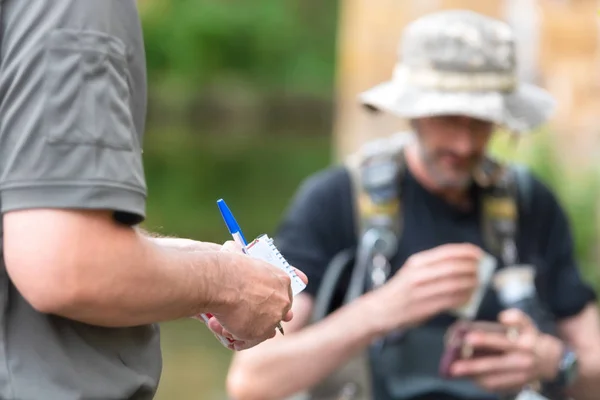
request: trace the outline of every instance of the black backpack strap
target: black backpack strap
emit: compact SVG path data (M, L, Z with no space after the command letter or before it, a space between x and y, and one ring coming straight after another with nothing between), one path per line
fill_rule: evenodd
M403 227L401 193L401 179L405 170L404 147L414 138L411 132L402 132L390 137L366 143L357 154L349 158L347 165L353 184L354 204L357 239L356 260L344 302L351 302L364 293L366 281L369 288L375 288L386 282L391 270L389 263L396 253ZM370 279L366 279L370 272Z
M345 164L351 177L354 209L355 213L355 225L357 237L361 237L365 232L374 227L380 227L391 230L394 234L399 235L402 229L400 191L399 180L405 167L403 148L413 138L409 132L401 132L391 137L376 140L365 143L359 151L349 156Z
M520 262L516 244L519 221L519 210L528 210L531 202L531 175L526 167L522 165L510 165L502 164L488 157L485 162L482 174L478 176L478 181L484 188L481 211L481 221L483 237L486 245L492 253L500 257L505 265L513 265Z
M528 167L522 164L513 164L512 167L513 172L518 189L521 201L521 207L524 211L526 215L530 212L532 205L532 187L533 181L531 172Z
M330 261L323 277L318 291L315 297L311 319L311 323L314 323L326 317L330 310L334 294L339 283L341 277L348 268L352 266L355 255L355 249L350 248L341 251Z
M384 283L390 273L387 262L382 262L381 257L373 254L373 250L385 254L386 261L393 257L402 231L402 220L399 182L404 168L403 147L410 139L408 133L400 133L389 138L368 142L355 153L350 155L344 164L350 176L352 199L357 240L357 247L342 250L329 262L319 289L316 295L311 321L315 322L325 317L331 309L333 297L341 278L348 269L352 269L351 281L346 291L345 303L351 301L363 293L369 265L374 264L375 268L371 272L370 286L378 286ZM379 262L371 263L369 259L375 257Z
M312 322L315 322L325 317L331 308L332 299L341 277L348 269L352 269L351 280L346 292L344 303L350 302L362 294L365 288L365 283L370 266L375 267L371 272L370 287L379 286L386 281L390 272L388 261L395 255L402 230L402 219L400 195L400 180L405 167L403 149L405 144L412 140L412 134L403 132L391 137L368 142L355 153L350 155L344 164L350 176L351 184L352 201L357 239L357 248L341 250L328 265L315 300ZM375 258L378 262L370 262Z

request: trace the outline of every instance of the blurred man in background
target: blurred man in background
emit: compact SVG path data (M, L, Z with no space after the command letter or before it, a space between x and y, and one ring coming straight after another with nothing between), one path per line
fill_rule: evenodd
M161 370L161 353L157 322L194 316L207 311L215 316L208 324L236 342L230 347L242 350L274 336L277 323L291 318L290 277L269 264L241 255L231 242L225 246L188 240L152 238L135 227L145 218L146 187L142 161L142 140L146 115L146 75L144 45L135 0L80 1L76 0L8 0L0 2L1 23L0 198L3 217L2 259L0 273L0 397L4 399L82 400L87 399L151 399L156 391Z
M506 393L512 399L525 387L538 381L548 398L596 399L600 390L600 323L595 293L581 280L573 252L573 241L565 214L551 191L528 171L499 163L485 154L495 128L500 127L519 135L531 131L546 121L554 104L545 90L516 81L515 39L507 24L469 11L437 12L414 21L405 31L401 47L402 60L394 70L393 79L362 93L361 102L371 109L390 112L411 121L412 133L367 145L348 165L332 167L311 177L302 186L286 213L276 240L279 249L289 262L305 271L310 280L307 289L293 302L294 320L286 326L287 335L235 355L228 376L228 391L235 400L276 400L308 391L311 399L493 400ZM491 252L499 269L529 264L535 271L538 294L556 327L555 335L540 329L541 324L521 310L505 306L491 288L485 291L474 318L493 322L494 329L473 331L464 338L477 356L461 355L448 364L444 375L438 369L447 349L444 336L456 319L456 311L470 299L480 284L479 267ZM367 371L354 361L365 353ZM502 326L517 335L502 334Z

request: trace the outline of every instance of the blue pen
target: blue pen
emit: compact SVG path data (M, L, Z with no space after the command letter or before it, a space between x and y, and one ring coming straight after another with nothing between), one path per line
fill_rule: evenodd
M218 207L224 220L227 227L235 242L239 244L244 252L245 253L245 248L247 244L246 240L237 222L229 208L223 199L219 199L217 202ZM284 331L280 323L276 326L283 336L284 335Z
M227 227L235 242L241 246L244 251L247 244L246 240L237 222L226 203L225 203L223 199L219 199L217 202L218 207L224 220Z

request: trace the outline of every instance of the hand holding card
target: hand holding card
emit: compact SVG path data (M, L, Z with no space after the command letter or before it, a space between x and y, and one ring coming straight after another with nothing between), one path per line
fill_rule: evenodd
M404 330L421 324L435 316L461 307L471 299L478 285L478 267L483 253L476 245L466 243L443 245L414 254L405 263L384 285L374 291L372 297L372 317L378 321L378 328L383 335L399 329ZM383 303L387 307L380 307Z

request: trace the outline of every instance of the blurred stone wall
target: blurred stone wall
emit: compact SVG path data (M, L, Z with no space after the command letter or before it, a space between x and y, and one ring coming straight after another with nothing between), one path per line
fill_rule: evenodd
M516 29L519 40L520 70L522 79L543 85L558 99L558 109L549 125L565 160L574 170L591 165L595 160L595 155L600 149L600 69L598 53L600 3L595 0L344 0L342 4L338 43L338 63L336 115L334 134L338 158L343 157L368 138L387 134L404 127L404 123L390 116L372 115L359 108L356 99L360 92L391 77L391 71L396 60L398 42L403 28L410 21L431 11L454 8L466 8L506 20Z

